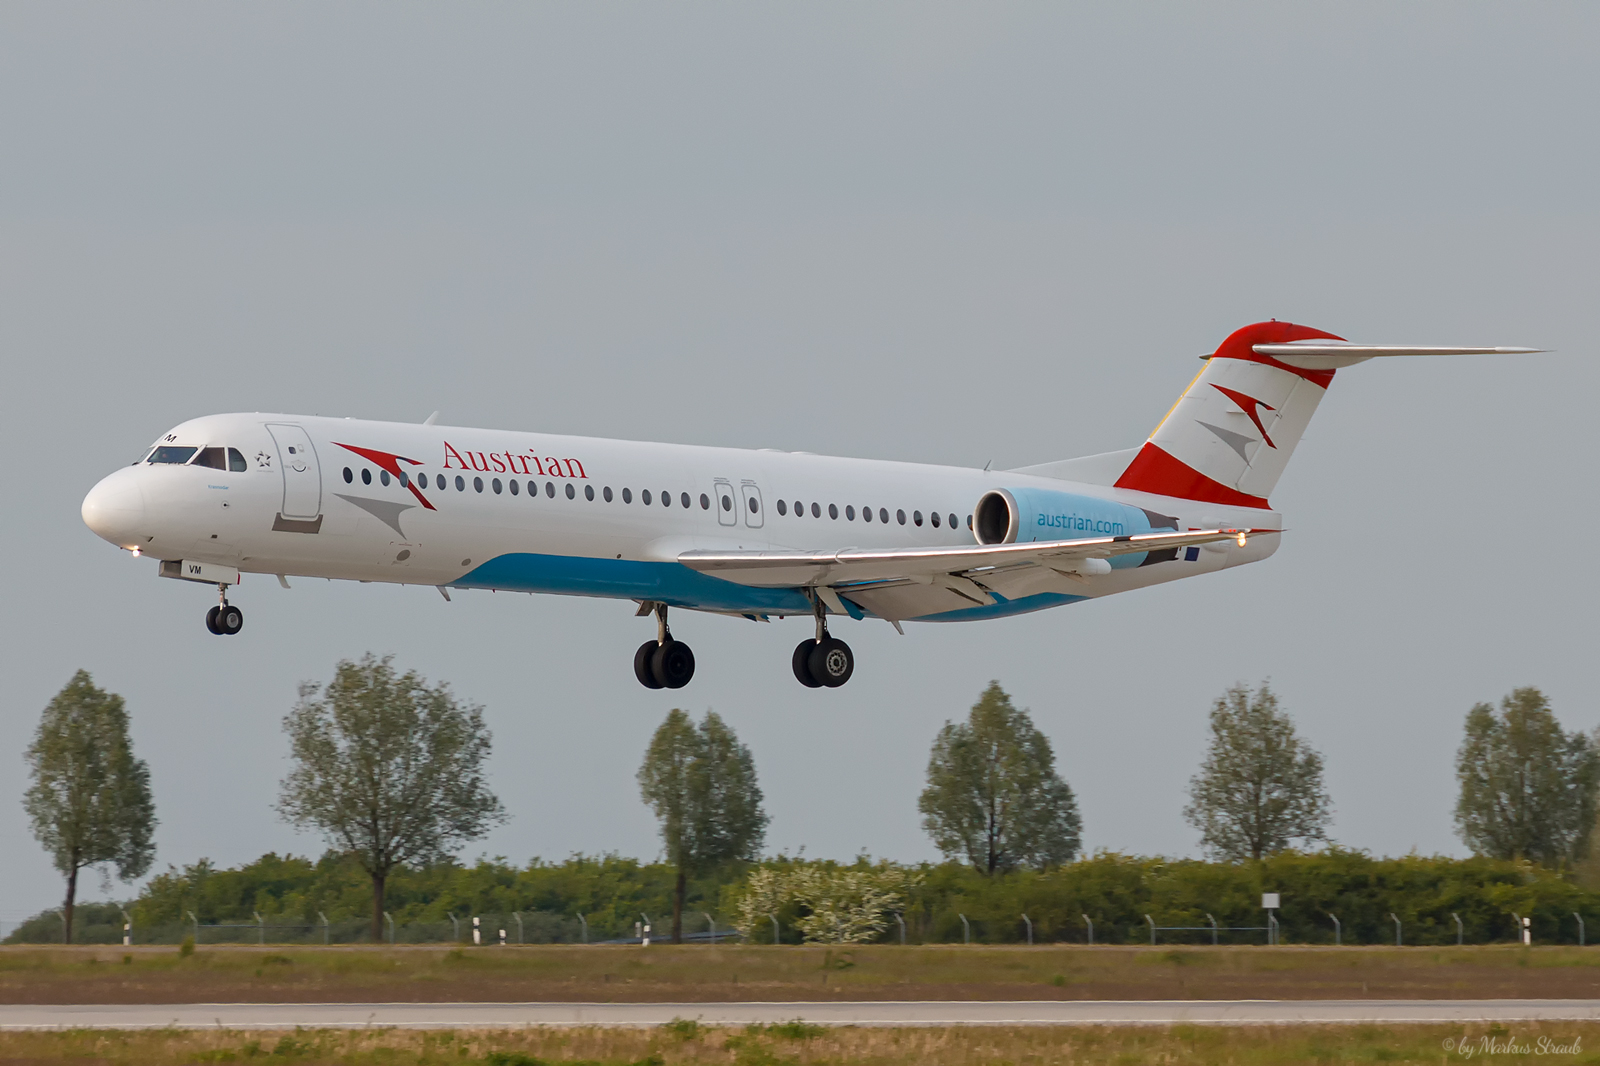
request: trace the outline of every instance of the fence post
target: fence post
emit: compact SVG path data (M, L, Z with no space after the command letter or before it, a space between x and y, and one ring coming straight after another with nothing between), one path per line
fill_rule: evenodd
M1396 947L1402 946L1402 924L1400 919L1392 912L1388 915L1394 923L1396 928Z
M1584 919L1577 911L1572 912L1578 924L1579 936L1578 942L1580 947L1585 945L1585 926Z
M514 911L512 915L518 931L518 938L517 943L521 946L524 942L524 932L522 920L520 916L520 911Z
M258 911L253 910L252 912L258 926L258 946L264 944L264 920Z
M708 924L708 930L710 934L710 941L714 947L716 941L716 933L714 920L710 914L706 912L701 912L703 917L706 917Z
M317 913L323 927L324 935L324 945L328 946L330 938L329 933L329 923L326 915L319 911Z
M1087 931L1087 944L1092 946L1094 943L1094 929L1092 919L1086 914L1081 915L1086 923Z
M1269 943L1274 946L1278 945L1280 941L1279 934L1279 923L1274 914L1269 913L1268 922L1268 933Z
M1452 917L1457 928L1458 938L1457 942L1458 946L1464 945L1464 925L1456 912L1451 912Z
M588 944L588 927L585 914L578 914L577 916L580 922L582 941L584 944ZM520 925L519 923L519 939L520 937Z
M1514 924L1518 941L1522 940L1522 918L1517 912L1513 911L1511 913L1514 920Z
M970 944L970 925L965 915L957 913L962 923L964 931L964 935L963 944Z
M1144 914L1150 929L1150 942L1153 947L1156 943L1156 927L1154 922L1150 915Z
M199 945L199 925L197 917L193 911L189 909L188 914L193 926L193 934L196 945Z
M389 942L392 947L395 943L395 925L389 912L383 911L383 917L388 929L388 934Z
M1030 917L1024 913L1021 916L1027 927L1027 944L1032 947L1033 941L1033 928Z
M897 911L893 914L899 927L900 942L901 946L906 946L906 928L902 913Z
M119 906L119 910L124 919L124 935L123 942L124 946L131 946L131 938L132 926L131 917L125 909ZM1580 934L1580 945L1581 943L1581 932ZM1580 929L1581 927L1581 918L1580 920Z
M446 912L453 926L453 938L455 942L460 943L460 935L459 920L452 913Z
M1342 945L1342 926L1338 917L1330 912L1326 912L1329 918L1334 922L1335 928L1335 940L1336 946Z
M643 919L641 940L643 947L648 947L650 944L652 925L651 921L648 915L640 912Z
M1213 935L1213 946L1218 946L1218 929L1216 920L1209 912L1206 915L1210 924Z
M773 929L774 945L780 944L780 937L779 924L775 914L769 914Z

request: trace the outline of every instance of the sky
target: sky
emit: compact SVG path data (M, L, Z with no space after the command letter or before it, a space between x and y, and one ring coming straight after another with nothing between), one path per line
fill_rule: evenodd
M282 724L300 682L328 680L338 660L377 651L482 705L495 737L489 780L513 817L461 857L660 853L634 777L650 734L671 707L719 712L752 748L771 819L767 849L823 857L937 858L915 811L933 735L996 678L1048 736L1083 810L1085 848L1179 856L1199 853L1181 813L1213 700L1233 684L1269 682L1325 763L1338 843L1378 854L1464 854L1452 827L1455 753L1470 706L1538 685L1568 730L1600 725L1595 569L1581 563L1598 516L1592 473L1600 171L1600 8L1582 4L948 4L14 3L0 7L0 358L5 385L0 634L0 920L54 906L63 887L23 816L24 752L46 702L80 667L127 700L136 752L149 762L160 823L154 869L322 850L272 808L287 762ZM1138 445L1229 331L1272 316L1370 343L1537 346L1549 355L1387 361L1340 372L1272 499L1290 531L1266 563L1024 617L960 625L846 623L858 669L843 690L803 690L788 670L798 625L677 614L673 627L700 664L691 687L672 693L640 688L629 664L654 624L623 602L334 583L247 578L233 596L248 619L240 637L217 639L202 624L214 595L99 541L79 519L82 495L172 425L205 413L256 410L454 424L1006 468ZM87 876L87 897L136 891Z

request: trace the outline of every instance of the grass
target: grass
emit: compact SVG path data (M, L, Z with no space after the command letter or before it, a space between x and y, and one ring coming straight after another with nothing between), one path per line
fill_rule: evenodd
M0 1033L0 1062L78 1066L187 1066L191 1064L237 1063L252 1066L413 1066L556 1066L697 1066L809 1066L836 1063L935 1066L975 1066L994 1063L1027 1064L1238 1066L1285 1063L1331 1064L1489 1062L1525 1062L1533 1058L1569 1063L1600 1063L1600 1023L1536 1023L1514 1026L1427 1026L1061 1027L823 1028L781 1026L718 1028L678 1023L652 1030L598 1028L446 1031L386 1030L305 1030L293 1032L185 1031L102 1032L86 1031Z
M1301 947L868 946L849 949L757 946L544 946L519 948L200 946L190 956L168 947L0 947L0 1003L108 1003L388 1001L680 1001L865 999L1600 998L1600 948L1493 946L1455 948Z

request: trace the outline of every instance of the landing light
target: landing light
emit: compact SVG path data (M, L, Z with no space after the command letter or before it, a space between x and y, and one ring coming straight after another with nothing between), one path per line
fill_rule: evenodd
M142 550L140 546L135 546L130 549L133 557L137 558L142 555Z
M1240 531L1237 536L1237 545L1242 548L1246 546L1247 540L1247 536L1244 531Z

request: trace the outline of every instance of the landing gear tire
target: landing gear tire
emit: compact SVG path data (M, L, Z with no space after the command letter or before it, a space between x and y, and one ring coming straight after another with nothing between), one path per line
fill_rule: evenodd
M218 626L218 616L221 610L221 606L212 606L205 615L205 624L208 631L215 635L223 635L224 631Z
M661 687L672 689L682 688L692 679L695 669L695 660L692 651L687 644L669 638L658 646L651 658L651 673Z
M637 680L645 687L649 689L659 689L663 687L661 682L656 679L652 669L652 659L660 646L657 641L652 640L646 642L639 647L634 657L634 668Z
M809 639L801 642L796 646L792 658L792 669L797 680L803 685L809 688L821 687L822 683L812 676L809 665L809 660L811 653L817 646L817 641Z
M825 687L840 687L852 677L854 665L853 654L845 642L836 638L827 637L813 645L807 660L808 669L814 680Z
M227 603L217 608L216 625L215 631L225 635L235 635L242 629L243 621L242 611L237 607Z

